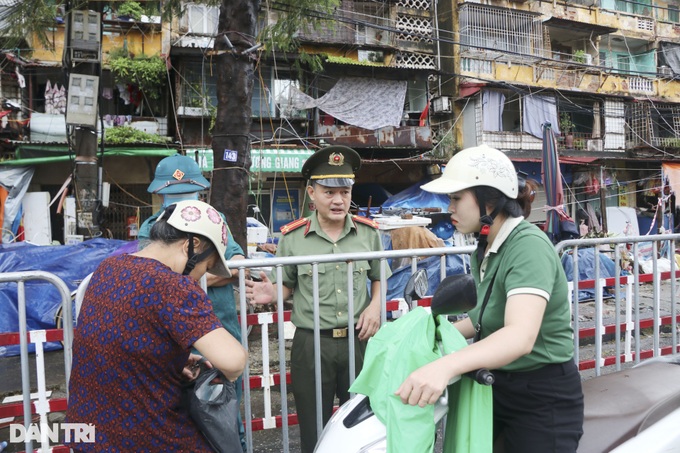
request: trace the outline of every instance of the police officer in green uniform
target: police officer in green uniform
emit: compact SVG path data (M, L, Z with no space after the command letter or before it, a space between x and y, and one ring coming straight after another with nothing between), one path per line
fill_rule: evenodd
M317 152L304 163L302 174L309 182L307 193L316 210L308 217L296 220L280 228L283 236L279 242L277 257L383 251L376 223L367 218L349 215L352 190L356 172L360 166L360 157L356 151L343 146L331 146ZM375 334L380 326L380 260L359 260L353 263L354 312L355 332L348 332L347 264L343 262L318 264L319 319L321 340L322 419L324 424L330 419L336 395L341 405L349 399L349 352L348 335L355 335L356 374L361 370L367 340ZM293 310L291 319L296 328L291 351L291 378L300 430L302 453L312 453L317 440L314 357L313 275L311 264L283 267L283 300L293 297ZM276 300L276 289L263 272L261 282L247 281L247 295L253 304L271 303ZM367 282L371 281L369 294Z
M147 190L151 193L160 195L163 199L161 209L142 224L138 236L140 249L148 245L151 228L165 208L171 204L186 200L198 200L200 191L210 188L210 182L204 177L198 164L190 157L178 154L162 159L157 166L153 180ZM226 278L206 273L207 285L207 294L213 305L213 310L222 323L225 329L240 342L241 338L241 330L237 315L234 294L233 282L238 278L238 269L232 269L232 278ZM225 257L228 260L244 259L244 252L228 230L228 239ZM243 426L239 412L238 422L242 445L245 451L245 438ZM242 376L236 381L236 389L239 404L242 396Z

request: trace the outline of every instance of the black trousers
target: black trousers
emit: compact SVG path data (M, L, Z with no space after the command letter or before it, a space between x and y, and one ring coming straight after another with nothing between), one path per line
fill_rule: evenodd
M312 453L316 444L318 435L316 427L316 405L313 331L304 329L298 328L295 333L291 349L291 383L298 419L300 433L302 453ZM321 342L322 418L324 427L331 417L336 395L341 405L349 399L349 338L334 338L326 336L321 336ZM355 369L357 376L361 369L366 346L366 342L359 341L355 333Z
M506 372L494 370L496 380L493 385L494 413L494 441L501 435L505 453L549 453L553 452L566 453L575 453L583 431L584 406L580 375L576 364L571 360L561 364L551 364L537 370L525 372Z

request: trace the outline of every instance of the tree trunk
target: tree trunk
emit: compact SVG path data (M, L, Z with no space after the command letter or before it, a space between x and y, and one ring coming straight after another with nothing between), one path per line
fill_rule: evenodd
M240 54L254 45L254 38L257 34L257 14L259 7L259 0L223 0L220 9L218 32L214 43L217 78L217 113L212 138L212 147L214 155L214 171L212 177L210 203L226 216L232 235L247 254L246 231L249 169L251 164L250 150L251 104L256 53Z

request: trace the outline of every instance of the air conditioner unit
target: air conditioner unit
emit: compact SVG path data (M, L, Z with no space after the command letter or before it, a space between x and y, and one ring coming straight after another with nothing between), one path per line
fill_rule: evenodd
M664 76L672 77L673 75L673 70L668 66L663 65L659 67L659 74L663 75Z
M452 111L451 98L447 96L439 96L441 97L436 97L432 99L432 109L434 114L443 113L451 113Z

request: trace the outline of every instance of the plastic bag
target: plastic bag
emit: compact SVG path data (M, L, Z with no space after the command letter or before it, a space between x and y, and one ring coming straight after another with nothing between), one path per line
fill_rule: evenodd
M193 386L186 388L189 413L193 420L216 452L221 453L232 453L242 451L238 429L237 418L239 409L234 382L229 381L218 369L213 368L202 371L194 382Z

